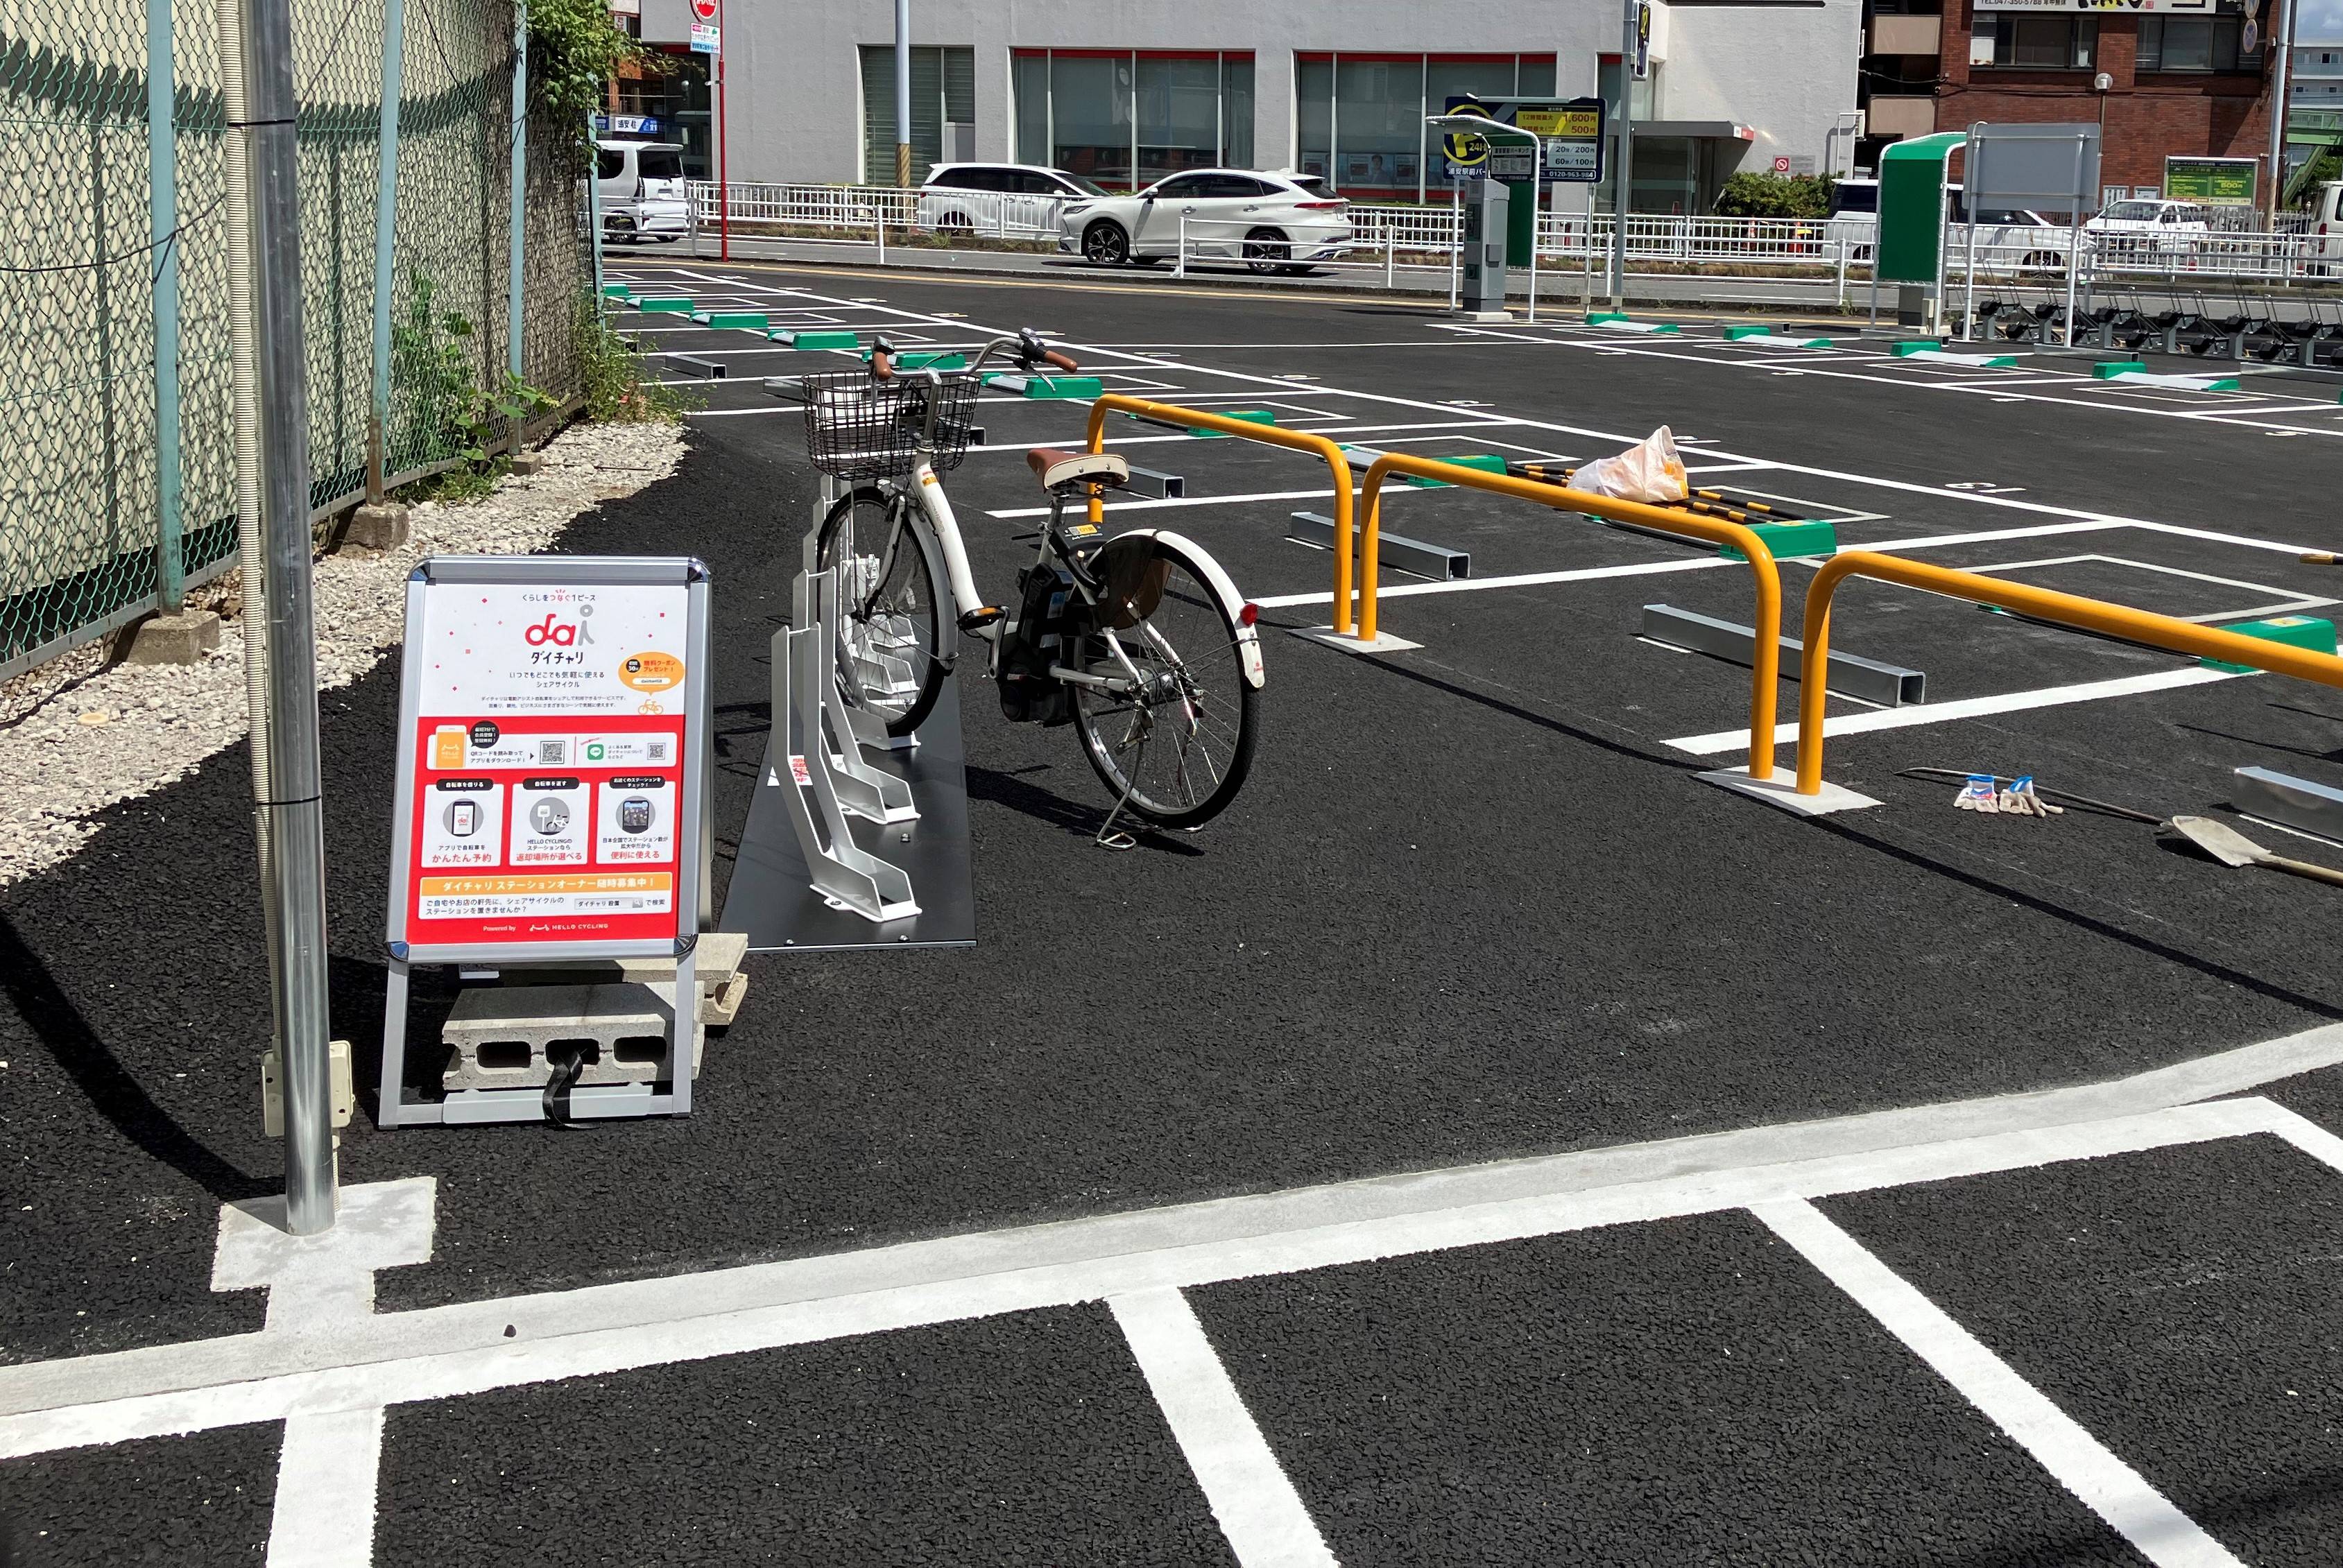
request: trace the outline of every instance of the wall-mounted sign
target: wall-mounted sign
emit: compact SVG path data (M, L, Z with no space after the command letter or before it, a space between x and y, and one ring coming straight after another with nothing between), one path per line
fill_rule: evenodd
M1597 183L1603 178L1605 105L1598 96L1564 100L1481 100L1466 95L1453 95L1445 100L1445 114L1476 116L1535 135L1542 144L1536 158L1519 137L1485 138L1460 133L1443 138L1449 180L1490 177L1518 183L1531 180L1534 162L1546 183Z
M2260 159L2255 158L2199 157L2169 156L2165 158L2163 195L2167 199L2193 202L2207 206L2250 207L2256 206Z
M2045 12L2067 14L2087 13L2145 13L2159 15L2243 15L2246 0L1972 0L1972 9L1978 12Z

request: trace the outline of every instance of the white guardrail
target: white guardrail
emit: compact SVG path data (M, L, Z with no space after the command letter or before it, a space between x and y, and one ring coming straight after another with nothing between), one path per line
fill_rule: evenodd
M741 236L879 247L914 234L1057 246L1064 197L985 192L783 183L732 183L723 202L711 181L689 185L693 220L701 232L727 224ZM1867 281L1875 230L1865 220L1638 216L1629 217L1626 253L1631 271L1684 270L1721 282L1833 278L1843 303L1849 276ZM2082 278L2104 286L2220 280L2225 285L2343 281L2343 239L2310 233L2301 215L2281 215L2279 230L2085 230ZM1453 266L1460 217L1453 206L1353 204L1347 209L1353 234L1345 249L1300 265L1384 272ZM2064 227L1983 223L1976 226L1976 277L2025 283L2064 278L2074 236ZM1541 212L1538 224L1540 263L1573 276L1603 269L1614 245L1611 217ZM1229 221L1186 218L1173 258L1179 271L1194 263L1277 265L1281 257L1249 254ZM1948 284L1970 275L1969 226L1955 224L1949 230L1945 267Z

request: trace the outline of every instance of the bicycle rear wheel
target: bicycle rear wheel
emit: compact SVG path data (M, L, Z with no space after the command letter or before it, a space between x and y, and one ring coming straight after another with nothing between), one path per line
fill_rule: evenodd
M909 500L869 485L850 491L834 504L821 525L817 546L818 567L839 569L840 603L836 678L846 700L884 717L890 735L912 734L936 704L947 672L938 652L943 647L944 623L932 585L943 578L933 539Z
M1126 803L1124 809L1161 827L1193 828L1219 814L1234 798L1249 773L1258 734L1259 691L1244 678L1239 625L1212 589L1190 551L1158 538L1112 543L1091 563L1118 593L1097 608L1102 626L1081 638L1074 668L1117 683L1113 690L1070 682L1074 720L1087 758L1105 786Z

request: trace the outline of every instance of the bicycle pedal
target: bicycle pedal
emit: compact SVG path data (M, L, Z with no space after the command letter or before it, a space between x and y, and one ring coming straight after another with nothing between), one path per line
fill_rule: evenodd
M963 613L958 618L959 628L965 633L975 633L992 626L1001 620L1006 613L1001 608L987 606Z

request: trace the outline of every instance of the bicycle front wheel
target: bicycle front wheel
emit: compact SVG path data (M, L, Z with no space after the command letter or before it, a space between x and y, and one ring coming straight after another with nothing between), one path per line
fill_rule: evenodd
M1192 829L1217 815L1233 799L1250 770L1258 732L1259 691L1244 678L1240 628L1188 550L1157 538L1111 542L1091 564L1110 587L1096 612L1098 626L1080 639L1076 668L1108 686L1070 682L1075 723L1088 759L1102 781L1132 813L1161 827Z
M935 544L908 499L866 485L850 491L834 504L821 525L816 553L820 568L837 568L840 603L836 678L846 700L883 716L890 735L911 735L926 719L940 694L947 671L940 657L945 625L933 587L941 578Z

